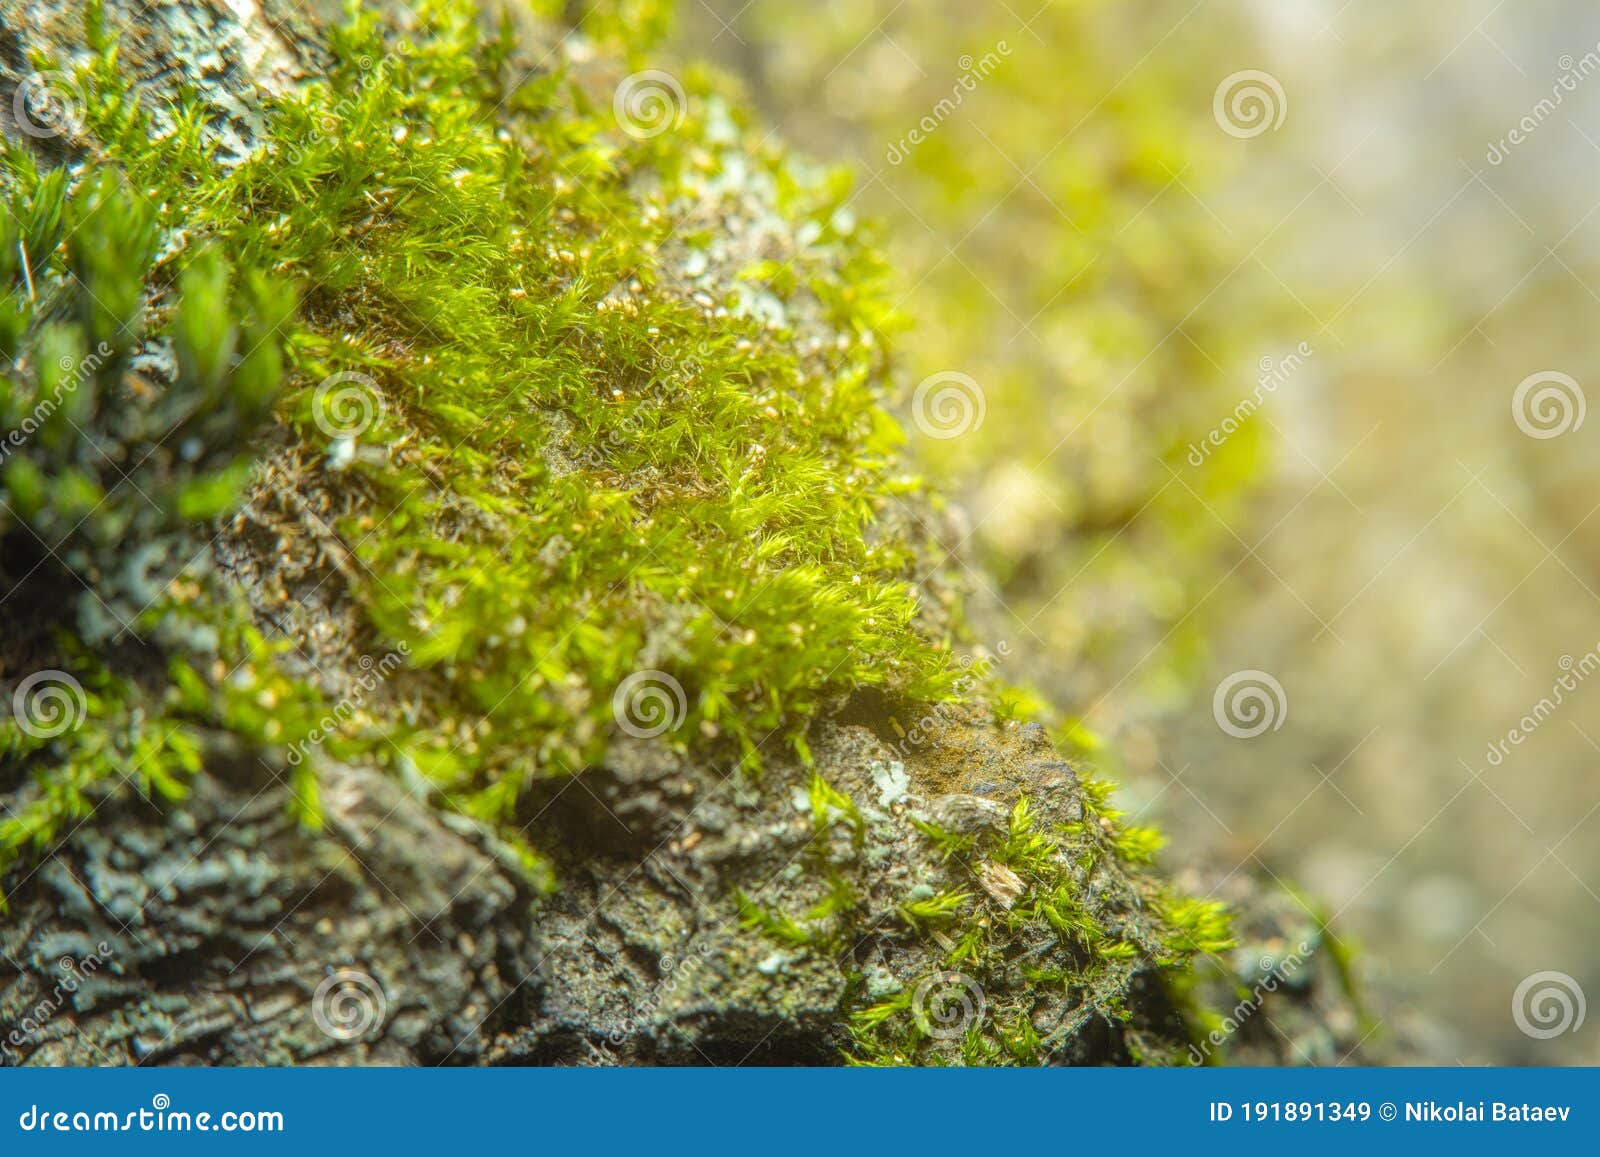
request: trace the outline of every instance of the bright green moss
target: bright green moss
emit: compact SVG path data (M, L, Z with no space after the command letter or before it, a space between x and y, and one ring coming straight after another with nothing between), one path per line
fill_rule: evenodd
M920 544L883 515L920 488L899 473L900 432L879 403L893 316L882 263L841 208L849 187L764 147L748 152L734 117L709 86L695 87L675 130L639 141L618 127L608 99L562 71L525 73L508 33L484 35L467 0L419 3L419 35L400 44L357 11L333 38L327 75L269 103L266 136L242 162L225 165L206 142L213 112L196 101L154 117L127 89L111 44L82 76L94 169L42 173L18 150L0 164L15 223L0 248L13 308L2 309L7 422L61 390L49 367L98 359L93 379L0 475L7 547L30 536L83 589L88 612L54 614L38 646L86 688L85 724L55 737L0 731L6 771L34 784L21 810L0 824L0 870L60 837L123 784L168 799L217 751L292 769L288 806L317 823L314 764L290 758L332 711L329 689L292 673L286 643L265 640L238 592L205 565L207 541L244 493L263 500L295 488L262 462L268 452L307 464L316 488L353 498L334 528L350 554L334 582L367 644L405 654L408 678L427 689L410 712L342 713L322 750L423 777L444 805L506 821L529 782L593 766L615 733L613 694L636 671L664 671L684 689L686 710L668 740L756 765L764 742L788 743L809 766L803 726L850 689L881 687L898 700L940 699L959 682L912 583ZM1022 881L1016 904L997 908L974 880L901 905L903 922L957 967L983 972L1042 935L1072 944L1081 967L1038 971L1030 980L1081 994L1141 951L1102 927L1068 868L1148 862L1157 838L1120 824L1091 783L1088 823L1039 832L1024 800L988 856ZM755 260L705 303L686 268L719 238L684 223L751 181L770 189L794 252ZM838 866L818 857L822 899L795 916L739 899L744 926L785 945L835 952L850 943L861 904ZM848 1001L855 1060L932 1059L904 994L879 1002ZM968 1063L1032 1062L1048 1051L1022 1006L995 1009L994 1030L960 1042ZM1227 941L1215 908L1172 901L1159 963L1175 968ZM860 849L867 821L852 799L813 772L807 794L817 835L839 826ZM947 861L978 864L973 840L925 824L920 830ZM170 382L152 380L134 361L147 339L170 354ZM136 583L117 577L131 541L159 548Z
M873 288L883 272L833 212L846 189L835 180L807 181L779 155L724 142L728 114L708 95L697 94L675 134L637 142L560 73L535 75L514 91L502 87L499 65L515 48L478 30L469 3L419 5L425 35L408 44L386 44L375 21L357 15L333 40L334 68L270 109L271 137L245 162L229 170L204 145L205 109L181 108L163 133L123 87L111 48L87 76L90 130L160 220L139 227L224 249L241 266L299 286L303 302L286 332L289 389L281 410L299 437L364 494L363 515L339 527L360 565L351 595L382 642L407 646L412 663L444 678L423 719L393 734L394 750L471 811L505 816L529 778L577 771L600 755L611 731L613 689L641 667L668 671L688 692L679 742L731 737L750 760L768 735L793 732L833 694L864 685L935 697L949 687L944 654L917 631L907 543L868 530L893 491L897 432L874 397L889 314ZM783 213L812 240L785 268L748 271L790 297L808 295L841 335L827 359L803 361L784 332L724 308L708 311L671 287L659 257L687 207L735 163L754 167L774 181ZM358 431L340 427L346 402L365 420ZM331 377L354 394L318 392Z

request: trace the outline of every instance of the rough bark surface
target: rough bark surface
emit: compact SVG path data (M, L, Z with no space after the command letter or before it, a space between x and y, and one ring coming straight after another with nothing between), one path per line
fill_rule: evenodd
M136 798L110 803L14 890L13 910L0 927L0 955L15 971L0 989L0 1026L24 1028L25 1040L8 1046L8 1060L36 1064L115 1065L143 1063L266 1064L467 1062L481 1057L491 1020L485 1018L532 969L534 933L521 874L488 837L410 801L399 787L368 769L336 768L325 775L327 831L311 834L286 815L273 777L258 766L242 765L204 775L182 808L167 814Z

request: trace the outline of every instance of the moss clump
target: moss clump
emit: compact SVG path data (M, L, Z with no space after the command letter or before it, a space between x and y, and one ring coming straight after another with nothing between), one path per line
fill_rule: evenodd
M947 973L878 1002L859 997L848 1006L849 1060L859 1064L1040 1064L1052 1058L1084 1017L1132 1018L1125 1002L1135 963L1148 962L1173 981L1172 998L1186 999L1181 982L1195 955L1221 953L1233 945L1224 905L1179 896L1157 887L1135 901L1140 886L1126 872L1148 862L1158 837L1147 829L1120 825L1120 815L1105 805L1110 785L1089 781L1083 785L1083 820L1042 825L1026 795L1018 800L1003 826L959 833L927 818L912 821L962 883L918 896L900 906L905 922L939 946ZM1172 1064L1177 1058L1169 1046L1151 1041L1144 1060ZM1147 905L1157 918L1153 922L1129 916ZM1139 1047L1140 1032L1129 1031L1130 1047ZM1009 994L990 1008L990 993ZM951 1022L965 1027L957 1037L950 1030Z
M885 702L941 699L959 683L943 626L916 583L922 533L885 514L920 490L898 467L899 431L879 400L891 330L882 264L843 208L848 186L744 139L733 113L708 84L694 87L671 134L632 133L581 75L525 68L510 28L486 34L469 0L418 3L408 40L358 8L329 39L321 78L269 99L262 135L242 158L220 159L210 139L216 112L195 95L168 109L142 107L91 7L81 156L48 174L17 149L0 155L0 178L16 207L18 267L7 269L8 417L64 393L45 365L104 358L1 476L7 579L43 607L52 577L69 576L81 593L51 604L27 653L86 688L83 724L67 732L6 731L4 776L34 785L0 832L0 873L28 848L48 845L124 783L170 799L212 757L254 759L294 774L289 806L317 821L309 746L385 766L444 805L521 829L530 785L593 767L631 722L623 693L642 674L666 695L642 729L696 756L749 771L774 739L810 767L805 726L855 690L882 689ZM1089 822L1038 829L1025 801L997 842L925 823L922 833L953 865L949 884L896 904L909 940L939 944L953 967L1015 971L1045 937L1061 963L1026 980L1113 1009L1138 961L1176 969L1224 937L1212 908L1164 902L1137 928L1110 925L1083 889L1102 867L1115 867L1125 911L1147 900L1119 872L1153 854L1151 835L1118 826L1101 799ZM371 709L355 710L308 637L263 638L287 599L219 572L246 556L295 575L302 601L322 600L357 647L407 656ZM845 950L865 886L828 853L810 861L821 896L800 918L739 901L744 926L795 948ZM856 1059L947 1059L902 1023L900 998L876 1004L847 1000ZM813 771L805 794L815 843L863 851L870 821L849 795ZM1021 1003L999 1010L1002 1032L963 1045L968 1061L1037 1060L1051 1050ZM293 510L301 543L274 534L266 510ZM731 282L705 270L732 251L748 257ZM40 568L11 570L14 544L33 540ZM994 900L996 870L1017 895ZM280 558L310 540L315 558Z
M916 630L908 541L869 530L883 503L914 484L893 474L898 432L874 396L889 315L876 289L882 270L835 210L846 189L830 177L812 180L771 149L747 157L720 102L697 93L672 141L636 139L559 72L508 84L509 31L486 37L469 2L420 4L420 36L391 42L376 18L358 13L332 39L328 75L273 103L268 136L242 164L226 166L206 143L207 109L197 103L154 114L136 103L109 45L81 78L96 166L116 166L134 191L126 240L148 263L159 238L181 252L212 243L247 270L297 285L304 297L294 319L273 318L271 350L286 336L289 389L280 409L323 486L358 493L361 514L335 525L353 560L347 591L379 644L406 648L414 666L436 677L421 717L392 731L377 757L424 772L464 810L504 818L529 779L577 771L600 755L613 724L615 690L634 671L660 671L684 688L686 710L671 720L681 742L730 736L749 760L773 732L791 734L837 693L871 684L922 697L947 689L946 654ZM808 357L782 315L757 318L738 294L700 303L660 255L693 207L736 178L773 186L784 226L806 240L781 267L746 270L820 319L833 340ZM10 184L27 186L31 161L10 153ZM27 479L13 473L8 502L27 503Z
M338 418L319 412L318 384L345 373L368 389L365 429L339 432L331 448L349 457L342 484L363 490L365 516L341 528L359 565L356 594L375 631L442 676L449 691L429 701L430 719L395 740L406 756L474 810L504 816L528 778L577 770L599 754L612 722L614 689L640 669L664 670L687 691L681 734L728 732L749 755L772 730L815 714L829 694L879 684L919 696L939 692L945 658L914 630L906 543L869 539L867 528L888 493L894 432L871 391L883 347L872 260L833 221L839 188L803 185L776 155L751 158L781 189L780 207L820 253L841 254L847 283L797 254L841 341L825 364L805 364L784 341L784 326L741 316L733 300L696 305L658 259L685 208L744 154L715 144L716 112L693 101L675 140L635 140L558 74L509 87L500 70L514 45L479 33L472 4L445 2L419 6L426 33L407 46L385 42L377 22L358 17L334 39L331 72L274 107L270 141L237 169L222 171L179 133L157 142L139 116L109 103L102 120L111 155L186 227L221 240L245 262L303 282L307 301L292 344L292 422L313 445Z

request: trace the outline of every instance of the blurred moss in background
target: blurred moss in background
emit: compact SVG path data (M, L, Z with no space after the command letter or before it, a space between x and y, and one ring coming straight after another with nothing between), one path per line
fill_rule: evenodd
M1243 871L1306 887L1366 951L1363 969L1416 1014L1374 1030L1422 1040L1434 1058L1547 1064L1600 1060L1600 1022L1530 1034L1528 980L1553 973L1600 997L1600 711L1600 681L1578 682L1547 712L1553 689L1600 649L1600 422L1578 420L1599 379L1592 337L1600 310L1600 17L1577 2L1402 6L1375 0L990 0L969 2L685 0L671 45L682 62L715 59L747 87L782 138L856 173L849 210L881 228L914 326L900 339L901 413L922 465L953 503L942 539L968 566L970 631L979 643L1011 642L1001 678L1038 690L1037 705L1090 760L1120 767L1130 808L1167 828L1201 895ZM1264 672L1273 718L1256 734L1222 727L1214 693ZM1516 401L1527 380L1569 390L1569 418L1540 430ZM1528 733L1496 760L1489 753L1514 728Z
M739 73L787 136L814 154L851 163L859 178L852 209L882 224L915 326L901 349L905 423L929 472L960 505L946 545L983 568L968 570L980 641L1008 640L1029 658L1005 677L1048 688L1051 703L1078 712L1098 702L1108 727L1119 707L1151 712L1176 701L1197 641L1188 615L1232 540L1221 520L1192 517L1197 496L1227 518L1260 470L1261 433L1250 425L1189 468L1190 446L1235 405L1239 364L1260 358L1251 341L1270 326L1278 301L1227 275L1248 256L1246 238L1227 229L1202 200L1242 159L1211 118L1213 78L1182 61L1140 61L1164 4L1048 3L1030 15L1000 3L907 5L884 0L795 5L758 1L748 6L685 4L683 46L716 52ZM1232 21L1206 29L1219 42L1243 33Z

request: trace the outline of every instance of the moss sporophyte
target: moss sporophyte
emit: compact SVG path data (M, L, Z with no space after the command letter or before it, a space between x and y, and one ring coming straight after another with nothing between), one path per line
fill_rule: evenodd
M289 772L288 806L315 826L318 757L369 761L426 787L439 806L506 823L531 783L596 766L614 738L613 691L643 668L671 676L685 703L662 742L756 775L765 743L808 757L805 728L851 693L873 688L922 717L960 690L983 695L952 657L950 616L933 617L920 595L935 555L911 510L933 501L900 461L901 432L880 401L896 317L884 263L843 207L849 183L751 139L711 79L696 78L669 133L627 132L610 101L562 68L506 68L520 50L509 23L487 33L467 0L425 0L406 40L357 7L329 38L324 73L264 99L259 136L237 157L215 147L215 111L194 95L157 107L133 86L91 3L88 60L71 73L83 104L64 164L51 168L16 142L0 152L1 215L0 418L12 437L0 462L0 527L12 617L38 667L61 677L73 726L42 726L23 709L0 717L0 775L27 786L0 826L0 873L53 844L124 786L173 801L215 752L245 753ZM954 938L949 962L973 967L1041 928L1083 946L1084 974L1040 981L1092 986L1095 966L1130 950L1100 930L1074 893L1072 857L1148 861L1156 837L1121 825L1100 796L1091 834L1036 831L1024 800L987 858L1006 870L1012 903L966 929L959 920L990 903L981 882L905 902L901 915L914 934ZM350 655L386 656L370 685L340 685L301 644L258 627L306 600L327 609ZM1227 940L1215 905L1164 901L1161 965L1175 969ZM792 945L824 944L851 905L842 883L804 920L742 904L749 929ZM895 1009L864 1003L850 1022L859 1060L914 1055L918 1030ZM223 565L231 543L277 556L283 606L253 604ZM730 244L718 230L758 231L782 250L719 282L705 256ZM856 803L816 776L809 796L819 830L863 831ZM1032 1060L1042 1042L1022 1020L1003 1039L966 1044L971 1060ZM288 521L318 550L291 558L272 528ZM946 855L971 854L959 833L925 831ZM777 208L761 220L742 198L753 187Z

